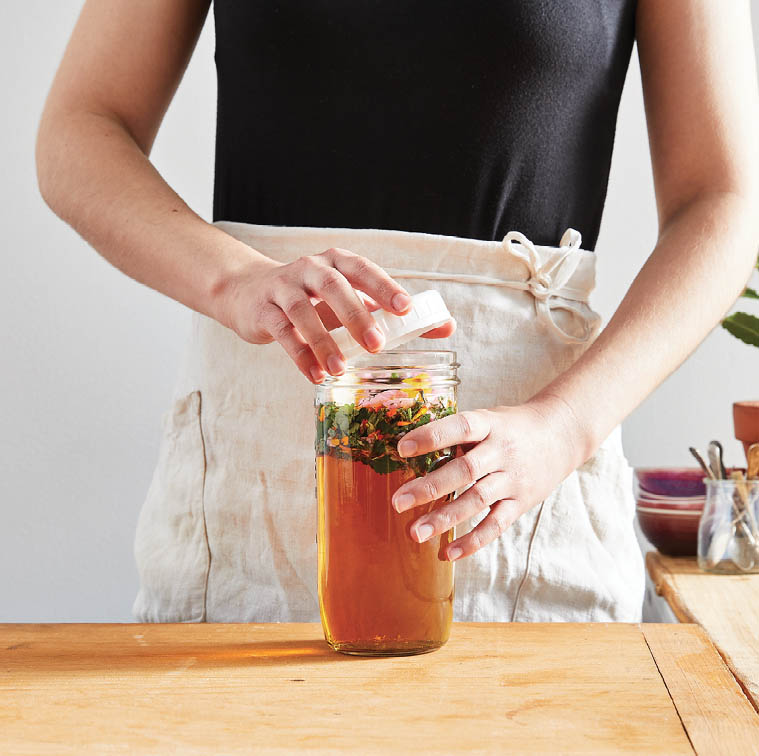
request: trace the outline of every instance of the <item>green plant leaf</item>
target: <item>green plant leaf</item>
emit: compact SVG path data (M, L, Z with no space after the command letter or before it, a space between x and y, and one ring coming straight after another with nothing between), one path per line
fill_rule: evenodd
M380 407L374 410L351 403L339 405L332 401L316 406L316 453L335 456L341 459L353 459L368 465L378 473L386 474L401 469L410 469L417 475L422 475L434 468L443 452L437 451L414 458L399 458L397 451L397 444L401 437L415 428L456 412L456 404L439 397L437 402L428 404L424 400L422 392L418 392L414 404L407 408L395 408Z
M747 287L741 295L742 297L750 299L759 299L759 293L754 289L750 287Z
M737 312L730 315L723 320L721 325L730 333L745 343L759 347L759 318L749 314L741 312Z
M383 456L369 461L369 464L374 471L381 474L387 474L405 467L405 463L394 460L389 454Z

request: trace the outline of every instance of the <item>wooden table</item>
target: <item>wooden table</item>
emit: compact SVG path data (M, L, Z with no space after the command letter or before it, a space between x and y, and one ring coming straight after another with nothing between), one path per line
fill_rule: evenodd
M695 558L677 558L665 556L656 551L647 553L647 568L658 594L665 598L680 622L697 623L703 627L752 702L759 712L759 575L717 575L700 571Z
M328 649L317 624L223 625L0 625L0 752L4 754L232 754L259 751L285 754L302 748L312 752L403 753L508 752L745 753L759 742L759 719L702 629L694 625L560 624L461 624L455 624L449 644L436 652L414 657L375 659L339 655Z

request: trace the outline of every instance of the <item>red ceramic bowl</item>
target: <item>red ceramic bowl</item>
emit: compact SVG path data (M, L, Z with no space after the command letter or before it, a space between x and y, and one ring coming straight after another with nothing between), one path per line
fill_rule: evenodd
M635 468L636 479L641 490L649 493L680 498L695 496L705 496L704 473L698 466L693 468Z
M701 510L670 510L652 507L648 505L639 503L636 511L641 530L646 537L661 553L672 556L695 556L697 552L697 537Z
M639 490L637 496L637 501L639 505L656 509L669 510L691 510L700 512L704 508L705 497L672 498L648 494L646 492Z

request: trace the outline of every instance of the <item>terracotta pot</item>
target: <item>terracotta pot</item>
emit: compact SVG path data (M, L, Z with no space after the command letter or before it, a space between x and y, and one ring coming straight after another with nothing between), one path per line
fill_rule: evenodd
M735 437L743 443L745 453L747 456L749 446L753 443L759 442L759 401L742 401L733 403L733 412Z

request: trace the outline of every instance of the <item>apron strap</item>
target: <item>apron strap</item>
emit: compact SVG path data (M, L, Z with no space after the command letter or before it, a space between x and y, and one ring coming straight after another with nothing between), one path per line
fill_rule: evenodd
M575 229L567 229L561 239L560 254L543 264L535 247L529 239L519 232L509 232L502 241L504 249L524 263L530 275L526 281L511 281L492 277L470 274L385 268L386 272L394 278L450 281L469 284L497 286L530 292L535 299L536 316L562 341L569 344L583 344L589 342L600 324L600 319L594 312L590 317L582 305L588 301L586 292L568 285L580 262L579 254L573 254L580 248L581 236ZM559 309L575 313L583 320L584 328L582 335L578 337L564 330L555 319L554 311Z

